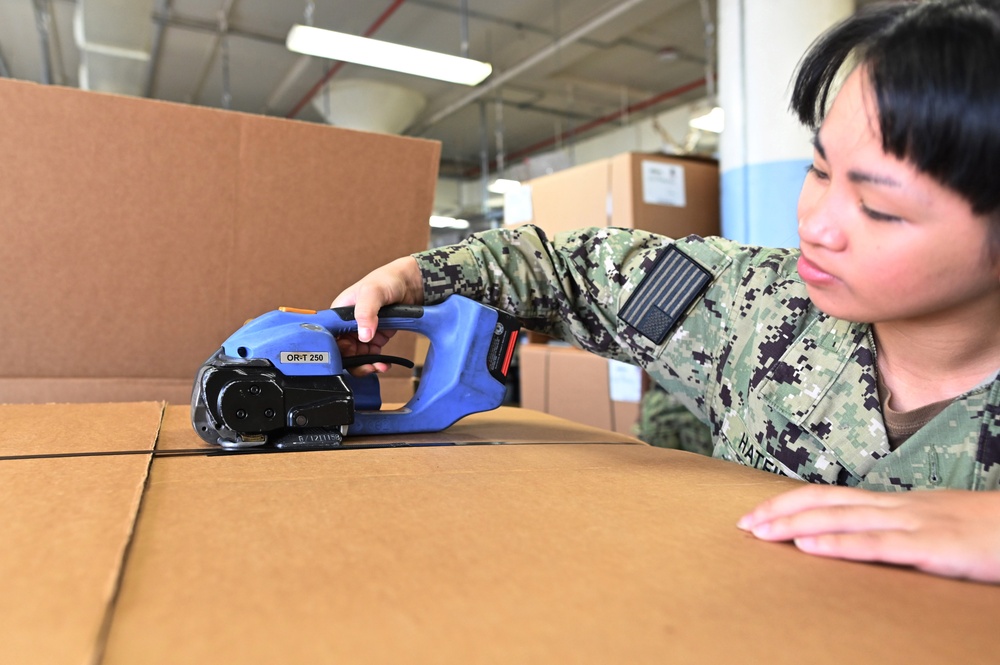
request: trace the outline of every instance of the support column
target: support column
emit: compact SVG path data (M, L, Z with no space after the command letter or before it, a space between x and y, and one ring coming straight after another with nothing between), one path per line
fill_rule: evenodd
M824 30L854 12L855 0L718 0L719 98L725 113L725 130L721 136L720 153L722 200L722 231L724 236L744 243L776 247L798 247L796 205L806 168L812 159L811 136L789 112L792 78L798 62L809 46Z

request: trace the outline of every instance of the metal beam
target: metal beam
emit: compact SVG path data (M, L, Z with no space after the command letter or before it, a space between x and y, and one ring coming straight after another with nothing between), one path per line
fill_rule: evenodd
M155 26L152 48L147 70L144 96L148 98L153 96L159 64L162 54L162 44L168 21L172 11L172 0L158 0L154 12L153 19Z
M557 37L552 43L514 66L493 76L474 90L453 103L438 111L422 122L412 131L406 133L419 136L441 121L483 97L533 67L556 55L565 47L580 40L587 35L646 1L647 0L626 0L616 4L611 8L561 37Z
M0 48L0 77L11 77L10 71L8 67L5 59L3 55L2 48Z

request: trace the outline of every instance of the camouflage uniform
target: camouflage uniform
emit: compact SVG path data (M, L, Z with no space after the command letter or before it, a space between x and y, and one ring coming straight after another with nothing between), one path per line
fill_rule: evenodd
M658 447L682 450L710 456L713 451L712 431L700 420L676 397L655 383L643 393L640 403L640 413L635 428L635 436L645 442Z
M462 244L417 254L428 304L456 292L515 313L526 327L560 338L599 355L637 364L711 426L715 456L808 481L886 490L945 487L977 490L1000 489L1000 379L995 378L961 396L893 452L888 445L877 392L874 346L868 325L834 319L814 308L795 269L798 251L742 246L724 239L691 237L676 241L640 231L608 228L586 229L559 235L551 243L539 229L530 226L484 232Z

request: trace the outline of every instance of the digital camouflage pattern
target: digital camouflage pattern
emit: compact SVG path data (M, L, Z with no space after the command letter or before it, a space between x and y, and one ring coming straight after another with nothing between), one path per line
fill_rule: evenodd
M681 450L711 456L713 451L713 445L711 429L694 415L680 400L657 384L653 384L641 397L639 417L635 427L635 436L641 440L654 446Z
M874 347L868 325L829 318L813 306L795 269L798 250L753 248L722 239L691 237L676 241L641 231L615 228L584 229L559 235L551 242L534 226L484 231L464 243L417 254L428 304L457 292L513 313L529 328L567 341L596 354L636 364L710 426L714 443L713 456L811 482L847 485L887 491L919 488L1000 489L1000 379L996 378L958 398L895 451L889 448L877 393ZM671 243L711 273L713 280L660 345L618 319L619 312Z

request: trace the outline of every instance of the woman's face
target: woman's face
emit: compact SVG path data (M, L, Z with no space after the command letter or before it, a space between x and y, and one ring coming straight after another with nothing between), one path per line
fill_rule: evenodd
M915 321L930 323L965 316L997 316L1000 311L1000 260L990 259L987 251L989 230L986 218L974 214L965 199L905 162L883 152L874 94L862 69L856 69L846 80L816 136L814 158L800 196L798 208L801 257L797 267L812 300L822 311L839 318L860 322Z

